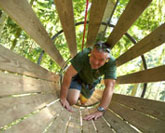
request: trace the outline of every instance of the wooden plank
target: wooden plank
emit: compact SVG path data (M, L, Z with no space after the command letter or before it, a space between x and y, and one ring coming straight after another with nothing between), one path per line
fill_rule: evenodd
M98 102L98 99L93 96L85 103L86 106L91 105L92 105Z
M112 100L112 101L120 103L125 105L136 110L144 113L155 117L161 120L164 120L165 122L165 103L163 102L151 100L139 98L137 97L128 96L116 94L114 94Z
M96 131L94 126L92 122L93 121L89 121L83 120L82 123L82 132L85 133L95 133ZM88 109L83 109L81 110L82 114L82 118L83 118L87 115L89 114Z
M156 119L153 118L135 110L133 110L122 105L112 101L109 107L112 110L119 115L124 119L134 126L138 129L143 132L159 132L163 133L165 130L165 121L163 121Z
M145 70L131 74L126 75L118 77L117 79L117 83L120 84L138 83L154 82L163 81L165 80L165 65L163 65L158 67L157 67L146 70Z
M59 80L59 76L58 76L54 73L50 72L36 64L26 59L25 58L18 55L7 49L0 45L0 68L1 70L5 70L11 72L13 72L29 76L36 78L44 79L47 80L52 81Z
M57 84L53 82L49 82L47 81L34 79L29 77L25 77L18 75L10 74L8 73L6 74L2 72L0 72L0 97L4 96L20 94L30 93L39 92L48 92L55 93L56 89L59 88Z
M76 36L75 34L74 19L73 9L72 0L54 0L58 14L59 14L60 19L64 32L68 45L68 47L70 51L72 57L74 57L76 55L77 51Z
M113 113L112 113L110 109L109 109L105 112L104 117L109 123L112 127L117 133L136 133L138 132L134 129L127 123L121 119L116 115Z
M80 110L75 108L72 110L74 111L71 116L71 120L69 122L67 129L67 133L81 133L80 117Z
M95 40L98 33L99 28L101 24L104 13L107 3L108 0L92 0L92 4L90 14L90 18L88 31L87 38L87 47L89 47L93 45Z
M30 133L28 132L35 133L42 133L44 130L49 124L49 123L53 121L53 119L55 119L60 112L61 110L61 106L59 102L56 103L46 108L42 109L39 113L35 114L24 120L18 124L12 127L11 129L7 130L6 129L6 133Z
M100 118L94 121L96 128L98 133L114 133L111 127L110 128L104 120L103 117ZM92 113L96 111L96 109L94 108L92 109L90 109L89 112Z
M20 97L1 98L0 101L0 127L10 123L13 122L13 121L23 117L28 114L34 111L43 107L47 104L57 99L55 95L51 94L47 94L43 95L40 94L36 95L32 95L28 96Z
M69 112L65 109L63 109L59 115L55 120L51 126L47 131L47 133L62 133L66 132L70 119L71 113Z
M27 0L1 0L0 3L0 7L6 12L7 12L10 17L16 21L19 26L27 32L27 34L31 36L31 38L35 40L37 44L39 44L44 51L53 58L53 60L57 62L57 64L61 66L61 68L64 64L64 61L62 57L59 52L54 45L53 42L48 35L48 34L37 17L36 16L30 5Z
M109 19L113 12L114 7L115 5L115 1L109 0L108 0L105 10L103 17L102 22L108 22ZM99 29L98 34L102 34L100 35L104 34L104 32L106 29L106 25L101 25Z
M104 90L100 90L96 89L91 97L87 102L85 105L90 105L100 101L102 97L103 91Z
M144 10L149 4L152 0L130 0L127 6L126 7L126 8L120 17L117 24L116 25L114 29L110 35L107 41L107 42L110 46L111 48L119 41L123 34L125 34L127 31L131 26Z
M119 57L116 61L117 66L119 66L139 56L151 50L152 49L153 49L162 44L165 42L165 23L164 23L155 30L150 34L146 37L140 41L135 45L131 48L125 53Z

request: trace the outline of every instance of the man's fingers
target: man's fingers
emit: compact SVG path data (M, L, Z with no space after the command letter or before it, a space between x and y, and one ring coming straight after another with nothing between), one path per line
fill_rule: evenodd
M88 115L83 118L85 120L93 120L91 119L96 120L102 116L102 113L98 112L94 112L96 113L90 114Z
M89 120L93 119L94 116L92 115L88 115L84 117L84 120Z

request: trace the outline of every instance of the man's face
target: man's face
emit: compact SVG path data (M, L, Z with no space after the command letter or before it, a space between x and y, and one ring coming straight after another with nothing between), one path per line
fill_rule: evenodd
M90 64L92 69L97 69L104 65L105 64L107 59L108 59L108 53L100 51L99 51L95 48L91 51L91 55L89 59Z

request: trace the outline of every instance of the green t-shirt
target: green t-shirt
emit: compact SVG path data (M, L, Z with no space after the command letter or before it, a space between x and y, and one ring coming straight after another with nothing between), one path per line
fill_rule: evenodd
M114 79L118 78L116 76L116 67L115 60L113 56L110 56L110 60L101 67L98 69L92 69L89 62L89 58L88 54L89 54L91 50L90 48L87 48L85 49L81 52L76 55L71 61L72 66L75 68L78 73L79 76L83 82L87 84L91 84L95 83L97 84L100 80L100 78L103 74L104 78L105 79Z

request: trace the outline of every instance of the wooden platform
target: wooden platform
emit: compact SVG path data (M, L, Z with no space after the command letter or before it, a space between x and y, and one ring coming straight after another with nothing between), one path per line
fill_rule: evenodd
M127 96L122 95L114 94L109 108L106 112L103 117L96 121L84 121L83 117L88 114L95 111L95 108L91 108L73 107L74 113L70 113L65 110L61 105L59 101L58 94L60 86L59 85L59 76L46 70L24 58L15 54L7 49L0 46L0 104L0 132L13 133L39 133L44 132L53 133L51 132L64 133L66 132L75 133L81 132L86 133L92 133L97 132L102 133L119 132L123 133L142 132L154 132L165 133L165 103L161 102L143 99ZM100 100L102 95L102 91L97 89L87 104L90 105Z
M1 46L0 47L0 133L81 133L125 133L144 132L165 133L165 103L161 102L116 94L114 94L110 105L103 117L95 121L84 121L82 117L96 110L93 106L93 108L73 107L74 112L72 113L65 110L60 104L58 95L59 89L59 75L50 72L36 64L24 58ZM51 56L54 61L62 68L65 62L62 56L53 43L48 34L37 17L27 0L0 0L0 7L33 39L34 39L47 54ZM127 31L149 4L153 0L130 0L119 20L107 40L112 49ZM147 36L145 37L118 58L116 62L118 67L123 64L159 46L165 42L165 22ZM55 3L68 45L72 57L77 53L76 38L75 30L74 26L73 7L71 0L63 0L63 3L59 0L55 0ZM165 79L165 64L161 66L118 77L117 83L121 84L132 83L142 83L164 81ZM92 5L91 7L89 29L87 37L87 42L88 46L92 45L96 38L99 27L101 24L107 0L92 0ZM97 90L87 104L90 105L101 100L102 91Z
M73 107L74 112L72 113L68 112L62 107L56 94L57 87L57 83L40 79L36 79L31 77L26 77L21 75L17 75L9 73L0 72L0 124L0 131L7 133L38 133L45 132L50 133L54 132L63 133L68 132L73 133L77 133L81 132L86 133L92 133L97 132L102 133L119 132L123 133L142 132L156 132L163 133L165 130L165 103L156 101L148 100L132 97L122 95L114 94L113 98L108 110L106 112L103 117L98 120L94 121L87 121L83 120L83 117L88 114L95 111L95 108ZM100 95L95 93L95 96ZM101 91L95 91L98 93Z

